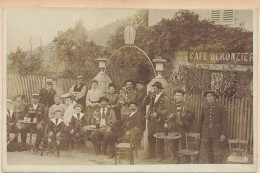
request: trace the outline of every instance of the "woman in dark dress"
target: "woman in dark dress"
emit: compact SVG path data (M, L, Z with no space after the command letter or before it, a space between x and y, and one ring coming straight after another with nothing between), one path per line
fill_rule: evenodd
M116 89L114 84L112 83L110 83L108 87L109 87L108 93L106 94L106 98L107 97L109 101L108 100L108 105L114 110L116 118L118 121L121 118L119 104L119 94L117 94L115 93Z

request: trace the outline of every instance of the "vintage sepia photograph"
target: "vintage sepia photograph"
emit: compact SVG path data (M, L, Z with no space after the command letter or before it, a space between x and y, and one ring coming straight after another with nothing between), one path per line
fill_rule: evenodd
M154 171L158 166L158 171L166 172L175 172L174 168L181 166L177 171L188 172L197 167L194 171L199 172L198 167L219 168L219 173L224 165L225 171L243 171L243 168L255 168L256 160L256 120L254 95L256 90L253 84L255 77L256 48L253 43L256 33L254 26L256 21L255 10L235 9L142 9L40 7L5 7L4 12L4 68L3 149L3 172L51 172L54 167L59 167L59 172L78 171L92 171L107 172L107 165L116 172L126 172L122 168L127 167L131 172L136 168L144 172ZM84 170L75 170L79 166L83 166ZM168 170L159 170L164 167Z

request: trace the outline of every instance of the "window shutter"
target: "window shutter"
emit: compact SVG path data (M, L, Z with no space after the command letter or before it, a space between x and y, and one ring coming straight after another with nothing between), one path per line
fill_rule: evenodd
M211 13L211 20L215 22L216 23L221 23L221 11L219 10L212 10Z
M222 20L223 24L234 24L234 10L223 10L223 19Z

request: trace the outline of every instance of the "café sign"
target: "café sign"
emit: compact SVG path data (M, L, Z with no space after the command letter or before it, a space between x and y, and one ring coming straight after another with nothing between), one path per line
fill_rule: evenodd
M245 65L253 65L253 53L244 52L242 53L238 52L234 53L217 53L199 52L188 52L188 62L192 63L201 64L227 64L232 63L230 64Z

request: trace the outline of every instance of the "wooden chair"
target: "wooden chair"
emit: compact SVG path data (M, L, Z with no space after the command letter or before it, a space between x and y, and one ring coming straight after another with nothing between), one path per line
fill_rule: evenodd
M200 134L198 133L185 133L186 148L178 151L177 159L177 163L180 163L180 158L189 157L190 159L194 159L195 163L198 163L199 157L199 150L200 138Z
M130 143L121 143L115 144L115 165L118 165L116 164L121 162L119 161L123 158L124 158L128 159L131 165L134 165L134 150L137 158L138 157L137 152L136 139L135 137L138 131L136 130L134 130L131 132Z
M80 138L76 137L73 137L69 139L69 151L71 151L72 145L73 142L74 144L74 149L81 148L82 148L85 153L87 151L86 140L86 134L85 132L84 137L78 137Z
M230 154L228 158L227 159L227 163L232 164L244 164L248 163L247 148L248 150L248 141L244 140L236 139L230 139L232 140L228 140L229 144L229 148Z

